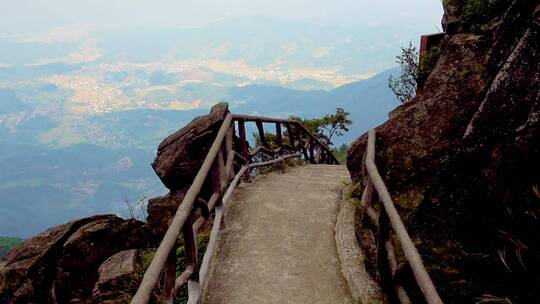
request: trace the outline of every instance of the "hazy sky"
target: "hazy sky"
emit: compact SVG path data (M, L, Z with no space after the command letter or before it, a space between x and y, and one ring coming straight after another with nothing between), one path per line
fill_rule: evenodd
M441 0L299 0L155 0L151 1L135 0L0 0L0 33L5 34L32 31L41 31L74 24L99 25L164 26L185 26L206 24L215 20L257 15L329 24L348 25L416 25L435 30L439 27L442 11Z

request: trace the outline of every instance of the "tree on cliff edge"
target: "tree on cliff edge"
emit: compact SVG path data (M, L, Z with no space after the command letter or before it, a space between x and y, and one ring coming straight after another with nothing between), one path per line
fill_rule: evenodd
M337 107L335 113L331 114L328 114L321 118L307 119L302 119L296 116L290 116L288 119L300 121L307 130L329 147L333 146L332 139L336 136L342 136L345 132L349 131L348 127L352 124L352 120L350 118L350 113L341 108Z
M396 56L396 62L401 66L401 74L397 77L392 76L391 74L388 80L388 85L401 103L405 103L413 97L415 96L417 87L419 72L418 52L411 42L410 42L408 47L401 47L402 52L400 56Z

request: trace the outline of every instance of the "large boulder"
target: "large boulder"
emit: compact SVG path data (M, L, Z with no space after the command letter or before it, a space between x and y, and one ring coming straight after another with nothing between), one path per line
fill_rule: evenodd
M134 220L125 220L113 215L100 215L70 222L64 225L54 227L30 239L3 258L0 263L0 303L92 303L92 290L99 276L98 269L102 262L118 252L126 249L137 248L148 248L151 242L151 233L144 223Z
M492 296L518 303L536 303L540 297L540 238L536 235L540 228L540 197L539 193L540 168L540 4L536 1L512 1L503 15L482 26L482 33L459 32L447 34L443 42L441 56L422 90L414 99L395 110L388 121L377 128L377 164L411 235L417 245L444 300L449 303L468 303ZM363 135L352 146L348 153L347 166L354 179L361 182L363 178L362 161L366 146L367 135ZM450 8L457 20L461 11Z
M159 146L157 151L157 155L152 165L156 173L167 188L174 190L178 190L190 185L202 164L206 156L225 117L229 112L227 103L219 103L213 106L209 114L202 116L196 118L186 126L164 139Z
M187 187L178 191L172 191L166 195L149 199L147 210L148 214L147 219L148 225L151 227L152 231L157 238L162 238L165 234L178 208L179 204L183 199L188 188Z
M153 198L148 201L148 223L157 238L162 238L175 214L178 207L192 183L206 156L228 112L228 103L219 103L213 106L209 114L196 118L187 125L162 141L158 148L157 155L152 165L156 173L162 181L171 191L167 195ZM207 185L202 189L203 195L207 190Z
M150 263L154 255L154 251L150 249L131 249L122 251L114 255L101 264L99 268L99 278L93 290L93 300L97 303L105 303L109 304L120 303L128 303L136 292L142 279L144 272Z

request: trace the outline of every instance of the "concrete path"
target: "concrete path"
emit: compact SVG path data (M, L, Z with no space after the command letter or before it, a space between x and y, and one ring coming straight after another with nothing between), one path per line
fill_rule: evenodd
M341 275L336 250L334 228L338 211L339 192L344 183L350 179L346 168L342 166L320 165L307 165L288 169L287 173L273 173L259 178L251 184L244 183L236 190L227 207L217 249L210 268L208 284L203 296L203 303L213 304L268 303L352 303L345 281Z

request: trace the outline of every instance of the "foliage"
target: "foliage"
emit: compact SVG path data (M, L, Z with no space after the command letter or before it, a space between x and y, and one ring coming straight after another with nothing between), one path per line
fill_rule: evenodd
M5 255L6 254L14 247L22 243L23 241L22 239L13 237L0 237L0 257Z
M341 108L337 107L335 114L328 114L321 118L305 119L295 116L290 116L288 119L300 121L304 126L310 132L322 142L330 147L333 146L332 139L336 136L341 136L349 130L349 126L353 123L350 117L350 113Z
M440 57L441 49L440 45L436 46L432 46L420 59L418 70L417 83L420 86L422 86L433 69L439 58Z
M419 69L418 52L411 42L410 42L408 47L401 47L402 52L401 55L396 56L396 62L401 66L401 74L396 78L391 74L388 80L388 86L394 93L400 102L404 103L414 97L417 89Z
M343 144L337 148L333 148L332 152L341 165L346 163L347 152L349 148L350 147L346 144Z
M509 6L511 2L510 0L464 0L462 4L462 12L461 10L463 30L478 33L482 31L482 26L497 17L501 16Z

